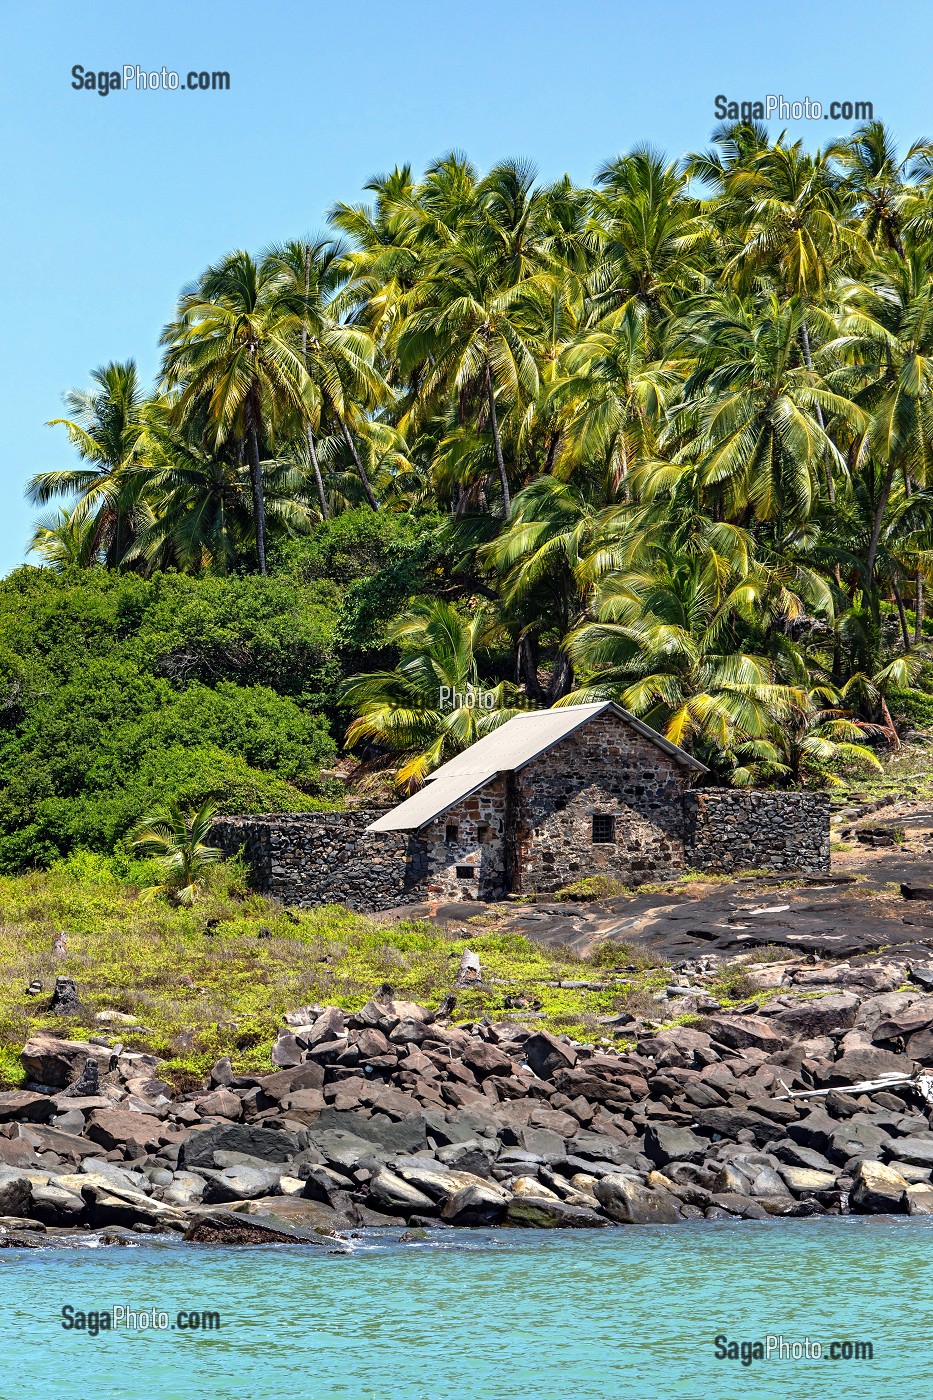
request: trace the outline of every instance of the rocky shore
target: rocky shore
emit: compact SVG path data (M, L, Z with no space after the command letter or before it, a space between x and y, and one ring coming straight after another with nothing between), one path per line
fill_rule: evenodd
M153 1057L98 1036L85 1042L39 1032L22 1049L27 1087L0 1092L0 1246L28 1246L79 1241L89 1230L112 1242L172 1231L193 1242L301 1242L325 1245L360 1227L484 1226L574 1228L849 1213L933 1214L933 1130L925 1074L933 1053L933 965L887 956L833 964L799 960L746 966L760 992L743 1006L715 1009L665 1029L623 1013L601 1028L614 1044L588 1046L514 1023L452 1024L450 1000L437 1012L393 998L387 988L354 1013L313 1005L288 1013L267 1074L234 1074L228 1059L214 1065L210 1083L197 1092L175 1093ZM708 958L674 969L671 992L702 1004Z

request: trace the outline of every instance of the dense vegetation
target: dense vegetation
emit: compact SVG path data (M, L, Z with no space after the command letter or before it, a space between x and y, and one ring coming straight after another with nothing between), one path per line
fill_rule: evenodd
M47 569L21 571L0 589L0 643L9 686L0 792L0 862L7 867L83 844L107 846L139 815L143 793L251 806L295 806L330 795L319 774L351 719L351 741L400 754L400 779L407 783L519 707L612 696L706 760L722 782L824 782L896 741L895 719L929 722L925 597L933 563L933 148L919 143L900 161L885 130L875 122L815 155L749 124L719 129L710 150L672 164L645 148L608 162L591 188L538 184L530 167L507 161L482 176L459 154L441 159L418 180L406 166L370 182L371 205L336 205L331 238L224 256L187 289L165 333L162 381L147 394L131 362L99 369L90 392L68 394L64 427L81 457L74 469L34 477L31 498L67 506L38 526L32 545ZM492 691L491 708L441 703L440 688Z

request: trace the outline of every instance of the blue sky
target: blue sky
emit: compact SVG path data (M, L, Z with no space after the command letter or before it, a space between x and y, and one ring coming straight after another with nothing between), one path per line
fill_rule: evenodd
M147 6L89 0L77 7L5 0L0 70L4 218L0 226L7 280L5 325L0 344L7 405L0 540L0 573L21 562L35 511L22 498L23 483L33 472L68 465L73 456L61 430L43 426L60 411L63 390L87 385L90 370L108 360L135 357L146 380L158 370L158 338L182 286L222 253L320 229L333 200L357 200L367 177L407 161L417 168L455 146L483 167L506 155L530 157L547 180L565 173L585 182L606 158L646 140L674 155L704 146L715 123L714 97L868 100L903 143L933 132L928 87L933 11L927 0L903 0L895 7L855 0L638 4L622 0L343 0L340 6L285 0L269 6L237 0L163 0ZM142 69L229 70L230 92L115 92L105 97L71 87L73 64L95 72L137 63ZM788 122L789 131L815 145L852 128L853 122Z

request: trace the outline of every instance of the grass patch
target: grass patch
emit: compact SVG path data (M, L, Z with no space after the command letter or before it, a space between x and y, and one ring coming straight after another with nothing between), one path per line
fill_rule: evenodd
M389 925L335 906L293 912L248 890L235 861L212 869L205 894L193 908L175 907L164 899L142 900L139 892L151 874L139 863L130 881L112 859L81 854L46 871L0 878L0 1081L13 1085L23 1079L17 1055L29 1035L43 1025L74 1038L99 1033L94 1014L107 1008L136 1016L142 1025L119 1031L124 1045L158 1054L178 1084L200 1080L217 1057L228 1054L238 1070L270 1068L270 1049L286 1010L316 1002L357 1009L386 981L398 996L436 1006L452 988L464 948L480 955L484 986L459 993L455 1020L475 1020L485 1015L522 1021L524 1013L506 1008L506 999L519 993L541 1006L526 1022L592 1040L601 1028L597 1018L628 1007L624 998L663 987L667 975L626 944L603 945L596 958L581 958L570 949L546 949L517 934L481 927L450 935L428 922L411 920ZM74 977L85 1009L79 1018L52 1018L45 1009L58 973ZM598 991L547 985L568 978L597 981L608 966L629 969L624 983ZM67 932L67 954L62 959L52 957L52 939L58 929ZM25 990L34 979L42 981L42 996L28 997ZM204 931L216 919L211 937Z

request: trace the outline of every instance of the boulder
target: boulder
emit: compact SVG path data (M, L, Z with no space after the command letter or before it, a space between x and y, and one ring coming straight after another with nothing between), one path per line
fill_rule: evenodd
M86 1131L87 1138L109 1150L116 1148L129 1148L133 1156L139 1156L158 1149L163 1128L160 1119L144 1113L125 1111L118 1109L97 1109L92 1112Z
M38 1033L27 1041L20 1054L20 1059L29 1079L37 1083L55 1088L65 1088L78 1079L89 1056L97 1059L99 1071L102 1077L110 1068L112 1053L110 1049L82 1041L65 1040L47 1033Z
M933 1187L928 1184L912 1184L907 1187L905 1193L908 1215L933 1215Z
M878 1161L865 1160L858 1163L854 1176L854 1185L850 1195L850 1203L852 1210L858 1213L904 1213L907 1209L907 1193L910 1185L898 1172Z
M262 1094L276 1103L291 1093L306 1088L322 1089L324 1082L324 1072L323 1067L313 1062L307 1062L291 1068L286 1068L262 1077L258 1081Z
M912 1061L908 1056L898 1054L879 1048L847 1050L836 1062L823 1069L817 1077L820 1087L846 1086L864 1081L877 1079L889 1074L903 1073L908 1074L912 1071Z
M261 1244L280 1243L284 1244L329 1245L333 1250L334 1241L313 1228L307 1228L277 1214L247 1214L228 1209L217 1208L196 1215L184 1233L185 1240L196 1243L223 1244Z
M601 1178L593 1188L594 1194L606 1213L612 1220L626 1224L669 1224L679 1222L682 1218L676 1199L667 1192L651 1190L636 1179L622 1174L611 1174Z
M81 1195L65 1189L55 1183L53 1178L45 1185L32 1185L32 1202L29 1208L31 1217L49 1225L73 1227L83 1218L86 1210L86 1203Z
M781 997L769 1005L769 1018L777 1031L793 1039L809 1039L823 1036L838 1028L853 1027L860 1003L860 998L848 991L812 998Z
M528 1038L523 1047L523 1051L525 1059L537 1077L546 1080L552 1079L560 1070L571 1069L576 1064L577 1054L575 1050L546 1031L537 1031Z
M741 1050L748 1048L762 1050L768 1053L779 1051L787 1045L787 1038L778 1032L768 1020L756 1015L741 1015L737 1016L716 1015L703 1018L701 1028L717 1042L734 1049Z
M470 1185L457 1192L447 1200L441 1212L441 1218L446 1224L462 1226L492 1226L500 1224L505 1215L509 1197L490 1183L484 1182L478 1185Z
M838 1126L831 1136L827 1152L832 1161L844 1163L855 1156L873 1160L878 1159L892 1149L892 1138L879 1127L856 1119L850 1119Z
M282 1162L299 1150L297 1138L291 1133L255 1125L232 1124L219 1125L193 1132L183 1142L179 1155L179 1165L185 1168L214 1167L214 1151L238 1151L272 1162Z
M463 1062L479 1080L495 1075L509 1077L513 1071L513 1066L510 1057L495 1045L475 1039L461 1057Z
M890 1143L889 1152L898 1159L910 1164L927 1168L933 1167L933 1133L929 1133L922 1136L898 1138Z
M231 1120L236 1120L240 1118L242 1109L242 1103L238 1095L226 1088L219 1088L193 1101L198 1111L203 1116L220 1117Z
M836 1174L830 1171L822 1171L811 1168L787 1164L782 1164L778 1169L778 1173L788 1188L796 1195L832 1190L836 1185Z
M472 1186L482 1186L501 1195L503 1201L508 1200L508 1193L491 1181L464 1170L443 1169L426 1158L423 1165L413 1165L410 1161L405 1164L396 1163L396 1171L399 1176L435 1201L444 1203L458 1192Z
M47 1122L56 1111L56 1105L52 1098L47 1095L23 1091L0 1091L0 1122L18 1121Z
M203 1197L207 1204L222 1203L252 1199L273 1194L278 1187L283 1173L281 1168L269 1165L264 1167L241 1165L230 1165L217 1171L207 1168L201 1168L206 1182Z
M550 1197L539 1197L524 1194L515 1197L509 1202L506 1213L506 1222L509 1226L524 1228L604 1228L612 1223L604 1216L592 1210Z
M24 1217L29 1215L32 1197L32 1186L29 1176L17 1168L0 1164L0 1216Z
M437 1210L434 1201L403 1178L386 1168L379 1168L373 1175L368 1184L369 1197L378 1209L394 1215L433 1214Z
M708 1149L709 1143L696 1136L691 1129L661 1122L648 1125L645 1132L644 1154L660 1167L673 1160L682 1160L701 1157Z

